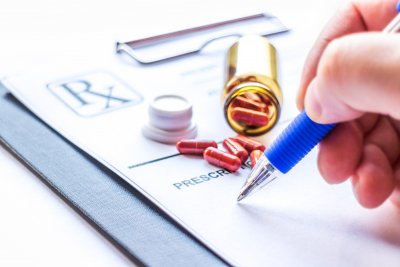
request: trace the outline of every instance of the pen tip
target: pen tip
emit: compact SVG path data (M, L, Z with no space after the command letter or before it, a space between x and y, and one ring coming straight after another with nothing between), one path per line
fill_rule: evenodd
M244 194L240 194L237 199L237 202L239 202L246 197L245 196Z

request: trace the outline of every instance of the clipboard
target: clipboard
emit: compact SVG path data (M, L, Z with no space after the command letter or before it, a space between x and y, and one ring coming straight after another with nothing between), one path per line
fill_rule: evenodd
M239 38L245 35L258 35L267 36L284 33L290 30L276 17L267 13L260 13L252 15L234 19L196 27L135 40L120 42L116 42L116 53L124 53L139 63L145 65L147 65L159 63L201 53L204 48L215 41L227 38Z
M75 210L128 256L131 260L139 265L164 266L186 266L190 264L202 266L221 266L229 264L205 246L144 197L137 191L91 157L51 129L25 108L0 85L0 104L3 116L0 116L0 143L27 165L46 184ZM150 65L164 62L199 53L209 44L220 39L232 37L237 38L246 34L271 35L289 31L277 18L266 14L257 14L250 16L137 40L117 43L117 53L125 53L141 64ZM151 50L156 46L163 46L165 54L152 54ZM81 174L71 176L71 172ZM171 47L178 49L172 51Z
M57 195L130 259L136 266L227 266L227 263L200 243L138 192L112 172L58 134L22 105L17 99L12 96L0 82L0 144L17 158Z

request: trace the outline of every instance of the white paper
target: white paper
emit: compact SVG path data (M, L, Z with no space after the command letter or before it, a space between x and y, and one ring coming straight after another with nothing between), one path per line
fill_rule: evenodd
M141 128L146 120L147 104L155 95L176 92L185 96L193 102L195 120L199 129L198 138L220 141L235 134L224 121L220 100L220 92L223 85L223 52L219 49L204 52L198 56L152 67L142 68L118 57L96 69L80 69L79 62L68 67L70 71L60 71L59 67L37 70L25 75L10 77L5 82L10 91L31 110L60 133L114 171L140 191L205 244L231 264L237 266L378 266L400 266L400 228L396 226L400 215L396 214L388 207L372 212L361 209L352 197L350 187L346 184L334 187L326 185L319 176L316 167L314 151L290 173L240 204L235 200L250 170L244 167L234 174L206 163L201 157L178 155L175 146L157 143L142 137ZM280 79L284 94L284 108L280 123L271 134L259 139L268 144L276 133L297 113L294 102L298 77L304 55L300 40L294 35L284 35L271 38L280 55L281 75ZM75 85L68 84L76 93L91 90L89 94L85 94L85 101L97 105L87 105L70 94L66 96L62 85L75 80ZM109 94L112 86L114 96L120 100L111 100L100 96ZM82 81L90 81L92 86L89 90Z

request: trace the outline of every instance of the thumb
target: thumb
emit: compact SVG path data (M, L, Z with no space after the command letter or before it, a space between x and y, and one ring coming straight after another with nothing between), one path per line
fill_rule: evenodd
M318 67L317 74L308 87L305 99L305 109L308 115L314 120L321 123L333 123L351 120L359 117L367 112L389 115L396 119L400 119L400 34L364 33L350 35L334 40L326 49L321 57Z

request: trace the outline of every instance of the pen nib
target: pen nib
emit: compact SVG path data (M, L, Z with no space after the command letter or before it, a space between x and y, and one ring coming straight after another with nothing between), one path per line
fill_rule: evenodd
M251 194L257 191L267 184L276 179L278 177L274 173L276 170L268 161L264 154L258 161L256 165L250 174L241 190L237 200L239 202Z
M240 194L237 199L238 203L239 202L247 196L243 194Z

